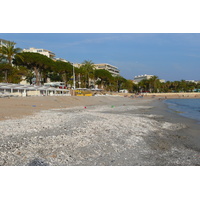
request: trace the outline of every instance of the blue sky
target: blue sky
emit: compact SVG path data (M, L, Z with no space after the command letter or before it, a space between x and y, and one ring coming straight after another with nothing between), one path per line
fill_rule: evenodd
M56 57L63 58L75 63L81 63L85 60L91 60L95 63L108 63L117 67L120 69L120 74L127 79L133 79L133 76L145 74L156 75L163 79L172 81L184 79L185 80L200 80L200 34L198 33L152 33L22 33L0 33L0 38L13 41L17 43L16 47L25 48L29 48L31 47L48 49L56 54Z

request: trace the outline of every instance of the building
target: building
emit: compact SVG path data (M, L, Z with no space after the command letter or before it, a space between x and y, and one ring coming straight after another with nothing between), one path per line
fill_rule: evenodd
M198 84L199 82L200 81L192 80L186 80L186 82L188 82Z
M0 47L4 46L5 45L9 42L11 42L3 39L0 39Z
M133 81L136 85L137 84L141 81L144 80L148 80L154 76L155 75L150 75L144 74L146 75L141 75L135 76ZM161 83L164 83L166 81L163 79L159 79Z
M78 63L72 63L73 66L77 68L79 68L84 64Z
M56 61L68 62L70 61L65 60L67 59L59 58L55 58Z
M1 39L0 40L0 47L5 46L6 46L7 43L12 42L7 40ZM8 61L4 58L6 57L2 58L1 58L0 62L3 63L7 62ZM15 43L14 42L14 44L15 44Z
M23 49L23 52L28 52L39 53L48 57L54 60L55 60L55 54L52 52L48 50L44 49L28 48L30 49Z
M112 75L113 76L118 76L120 71L119 72L118 68L112 65L104 63L100 63L102 64L94 64L94 68L97 69L103 69L109 71ZM77 63L73 63L73 66L79 68L84 64Z
M120 71L119 72L118 68L112 65L106 63L103 63L99 64L94 64L95 68L98 69L103 69L109 71L112 75L113 76L118 76Z
M137 84L138 83L143 80L148 80L155 75L150 75L144 74L146 75L141 75L135 76L133 82Z

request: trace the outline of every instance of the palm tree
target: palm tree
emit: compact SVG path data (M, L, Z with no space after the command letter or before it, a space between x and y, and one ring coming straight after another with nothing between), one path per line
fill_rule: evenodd
M89 61L85 60L82 64L83 64L81 67L81 69L84 74L87 84L86 84L88 88L89 86L89 81L90 79L94 79L94 64L91 60Z
M171 91L170 87L171 89L172 82L168 81L164 84L165 87L164 92L170 92Z
M110 72L104 69L97 69L94 71L94 75L96 76L94 76L96 80L96 84L100 86L102 88L107 89L110 85L111 87L111 83L114 78L112 76ZM116 84L117 82L117 78L119 77L115 77L116 82L115 80Z
M14 55L15 55L21 51L21 49L19 48L15 48L15 45L16 43L8 41L8 42L4 44L6 45L1 46L0 49L0 54L3 60L4 58L10 66L11 68L12 66L12 61L14 57ZM8 70L5 70L5 82L7 82L8 72Z
M179 81L174 81L172 84L174 88L174 91L177 92L177 88L179 84Z
M139 92L146 91L148 91L150 88L149 89L150 85L149 87L150 83L149 80L145 79L144 79L138 83L138 86Z
M149 82L151 93L153 91L154 92L158 92L158 90L160 87L160 79L159 81L158 76L154 76L152 77L148 80Z

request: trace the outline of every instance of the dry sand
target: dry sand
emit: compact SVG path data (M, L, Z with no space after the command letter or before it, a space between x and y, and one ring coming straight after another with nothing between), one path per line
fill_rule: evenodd
M53 97L47 96L42 96L40 97L20 97L4 98L0 98L0 120L13 119L24 117L24 116L33 114L42 110L67 108L78 106L83 106L83 107L91 105L103 105L110 102L110 100L115 101L115 97L93 97L63 96L57 96Z

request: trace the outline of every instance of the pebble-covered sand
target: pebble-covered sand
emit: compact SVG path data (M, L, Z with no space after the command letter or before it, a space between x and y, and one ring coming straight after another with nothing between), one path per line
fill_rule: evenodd
M200 165L200 159L198 151L185 147L184 142L187 138L178 134L182 130L187 128L185 124L162 121L163 115L157 115L149 114L150 110L154 109L151 105L152 100L136 100L120 97L102 97L90 103L86 106L83 104L75 107L44 110L22 118L4 120L0 121L0 165L11 166L69 166L74 166L78 165L85 166L108 166L117 165L124 166L128 165L133 166L138 165L147 166L154 165ZM98 102L102 105L93 105Z

